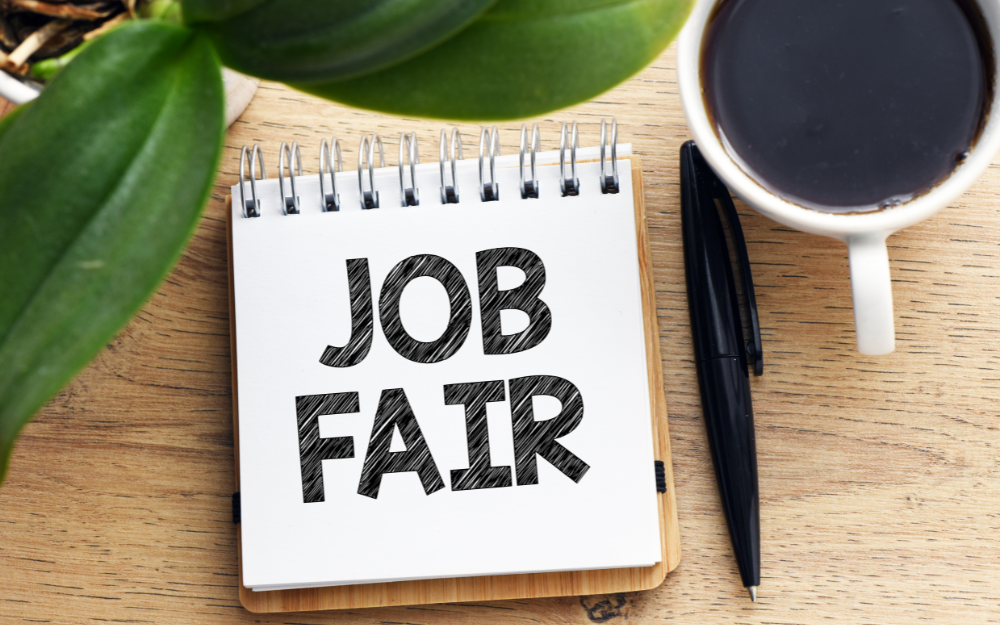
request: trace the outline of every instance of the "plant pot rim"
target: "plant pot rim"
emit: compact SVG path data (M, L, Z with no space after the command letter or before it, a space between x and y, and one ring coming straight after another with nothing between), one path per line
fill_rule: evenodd
M23 104L34 99L39 95L40 91L22 82L5 71L0 71L0 96L17 105Z

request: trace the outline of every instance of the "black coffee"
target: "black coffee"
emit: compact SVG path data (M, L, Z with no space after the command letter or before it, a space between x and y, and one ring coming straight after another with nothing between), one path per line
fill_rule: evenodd
M720 137L742 169L764 187L790 201L826 212L868 211L895 205L924 193L950 175L975 142L993 95L993 54L982 17L971 0L723 0L709 24L700 62L705 101Z

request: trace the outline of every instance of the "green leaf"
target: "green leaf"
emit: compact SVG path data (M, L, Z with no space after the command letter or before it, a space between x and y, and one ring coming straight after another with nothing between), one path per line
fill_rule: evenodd
M240 71L269 79L308 81L346 78L377 70L403 61L443 41L466 26L496 0L183 0L184 21L209 33L225 65Z
M30 106L31 102L29 102L15 108L1 118L0 119L0 140L7 131L12 126L14 121L19 118L22 113Z
M454 38L413 59L378 72L347 80L293 84L298 89L349 105L402 115L461 120L502 120L534 116L588 100L637 73L659 55L674 38L690 11L693 0L501 0L495 7Z
M94 42L57 76L37 100L0 125L0 389L0 482L5 474L16 435L36 411L103 347L141 306L174 263L192 232L210 191L221 150L223 131L223 97L220 64L207 38L188 29L156 22L138 22L116 29Z

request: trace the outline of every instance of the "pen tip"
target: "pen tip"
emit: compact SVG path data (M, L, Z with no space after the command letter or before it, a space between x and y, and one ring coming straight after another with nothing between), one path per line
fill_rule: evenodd
M757 586L749 586L748 589L752 602L756 602L757 590Z

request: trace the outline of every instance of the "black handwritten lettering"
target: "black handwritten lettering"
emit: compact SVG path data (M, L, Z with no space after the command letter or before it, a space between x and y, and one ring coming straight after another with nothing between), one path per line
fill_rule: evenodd
M377 499L383 474L399 472L417 472L426 495L444 488L444 484L403 388L383 390L380 398L359 484L358 494ZM400 452L389 452L394 428L398 428L407 450Z
M469 469L451 470L451 490L456 491L503 487L508 487L512 485L511 467L507 466L491 466L486 403L505 401L504 383L501 379L496 381L453 384L444 386L444 397L446 405L464 404L466 421Z
M362 258L346 260L350 299L352 331L348 342L344 347L327 346L319 361L326 366L340 368L355 366L367 356L371 348L373 336L373 308L368 263L367 259Z
M357 392L342 393L300 396L296 397L296 406L303 499L304 504L325 501L322 467L322 460L333 459L349 459L354 457L353 437L320 438L319 417L325 415L351 414L359 412L359 397Z
M510 354L528 350L540 344L548 335L552 326L552 316L549 307L539 297L545 286L546 279L544 264L536 254L526 249L509 247L486 250L477 253L477 263L484 352L489 355ZM520 332L506 335L502 334L500 311L514 309L524 311L529 317L528 326ZM500 265L520 268L525 274L525 281L518 287L502 291L498 289L497 269Z
M590 466L555 440L577 429L584 416L583 399L578 389L570 381L554 376L530 376L510 380L511 406L517 485L538 484L537 453L575 482L579 482L588 470ZM562 403L561 410L556 417L543 421L534 421L532 397L538 395L554 396Z
M470 330L472 314L471 299L467 285L461 273L452 263L441 257L425 254L412 256L397 264L388 275L381 290L379 308L382 327L387 340L396 352L409 360L420 363L435 363L443 361L454 355L463 344ZM447 327L439 339L429 342L421 342L410 336L403 326L400 316L400 300L404 289L413 280L426 275L437 280L445 287L450 303L450 313Z

